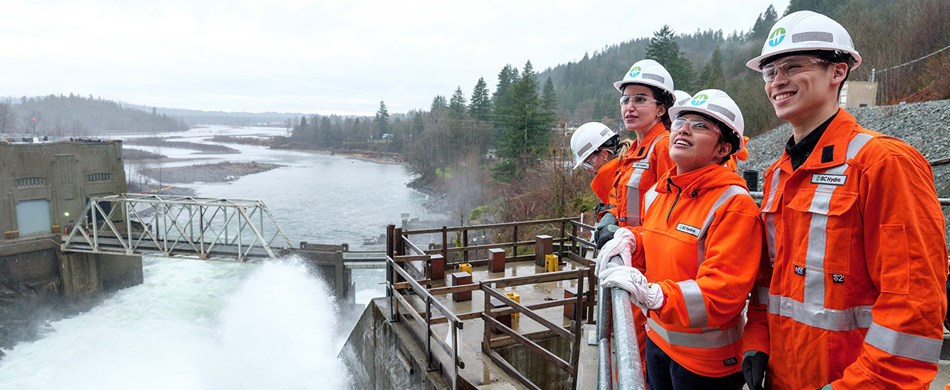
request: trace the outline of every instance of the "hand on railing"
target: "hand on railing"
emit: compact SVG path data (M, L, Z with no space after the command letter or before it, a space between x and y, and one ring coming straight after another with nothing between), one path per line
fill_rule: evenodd
M631 263L631 257L633 252L636 248L636 241L633 233L628 229L620 229L614 234L614 238L607 242L600 251L596 262L595 275L599 277L601 272L607 268L607 263L614 257L619 255L622 259L622 264L629 266Z
M644 275L636 268L625 266L613 267L604 271L601 276L601 287L608 288L616 287L624 290L630 293L630 300L639 307L647 309L658 309L663 306L665 298L662 288L658 285L653 283L649 283Z

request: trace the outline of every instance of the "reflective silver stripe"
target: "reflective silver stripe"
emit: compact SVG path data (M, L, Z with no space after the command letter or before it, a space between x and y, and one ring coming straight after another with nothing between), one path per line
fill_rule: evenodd
M703 328L707 326L708 318L702 291L695 280L686 280L677 283L679 286L683 297L689 318L689 328Z
M703 333L688 333L672 331L668 331L661 326L652 318L648 318L649 330L655 333L669 344L677 346L705 349L711 349L725 347L733 344L741 339L745 322L744 318L732 327L723 330L717 329L703 329Z
M805 304L788 297L784 297L777 295L769 295L768 309L769 313L792 319L806 325L830 331L846 331L869 327L873 319L871 311L872 305L858 306L842 310L829 309Z
M592 148L593 148L593 144L589 142L585 145L577 152L577 156L584 156L585 153Z
M768 305L770 297L770 288L768 287L756 286L754 290L754 297L756 302L761 304Z
M899 332L893 330L876 323L872 323L865 337L865 342L879 349L892 355L911 359L929 363L938 363L943 340L939 339L932 339L927 337Z
M735 195L744 194L748 195L748 191L742 187L737 185L733 185L726 189L718 198L709 211L700 232L698 236L697 255L698 266L701 266L705 259L705 242L706 234L715 216L716 211L728 200Z
M644 215L646 215L647 211L658 196L658 192L656 190L656 183L647 192L644 197Z
M778 191L779 184L782 170L776 167L772 172L773 175L771 179L771 183L770 190L768 198L765 203L764 209L766 210L771 209L775 196Z
M766 228L767 245L770 259L770 264L774 264L776 256L775 241L776 231L775 233L774 214L775 213L763 212ZM778 191L779 184L781 177L781 169L776 168L772 172L770 189L768 198L764 205L763 210L770 210L773 202Z
M775 228L774 217L774 213L765 213L766 236L767 242L767 247L769 256L770 264L774 266L775 258L776 258L775 239L776 233Z
M824 307L825 293L825 280L824 263L827 240L828 215L831 198L835 190L841 186L829 184L819 184L814 192L809 211L811 216L805 260L807 269L818 272L805 272L805 278L803 296L804 303L818 307ZM859 132L849 143L845 160L854 158L864 145L873 137ZM837 175L843 174L850 166L846 163L828 169L823 173Z
M640 168L633 168L633 172L627 184L627 203L626 216L627 226L640 226L641 224L639 213L640 207L639 187L644 169ZM643 163L649 163L651 154L659 140L669 135L664 135L655 139L644 157L636 162Z

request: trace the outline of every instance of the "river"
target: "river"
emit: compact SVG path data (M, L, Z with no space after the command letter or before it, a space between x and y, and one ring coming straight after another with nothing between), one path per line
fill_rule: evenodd
M338 313L325 284L309 275L293 257L260 265L144 257L144 284L115 292L91 310L47 325L38 340L18 343L0 361L0 390L7 389L321 389L344 388L351 381L337 354L353 326L356 313ZM364 240L385 233L385 225L400 222L402 212L423 220L441 218L425 209L426 195L405 187L412 177L405 166L373 163L323 152L272 150L261 146L226 144L241 154L195 154L189 150L164 147L159 152L172 158L201 158L209 161L167 162L164 166L231 161L252 161L278 164L282 167L222 184L183 184L196 190L199 197L262 199L292 241L331 244L349 243L356 250ZM247 136L282 135L283 129L210 126L162 136L181 136L183 141L203 143L214 135ZM384 295L383 270L355 270L356 302L364 304L374 297ZM127 146L155 152L158 147Z

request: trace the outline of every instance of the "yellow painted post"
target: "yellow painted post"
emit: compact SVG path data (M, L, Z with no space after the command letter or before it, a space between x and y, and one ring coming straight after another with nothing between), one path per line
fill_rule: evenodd
M552 254L545 256L545 272L556 272L560 269L558 267L559 265L559 256Z
M518 303L520 303L520 295L516 293L512 292L508 293L505 293L505 296L514 301ZM512 320L517 319L519 318L520 314L521 313L513 313L512 316Z
M468 263L463 263L458 265L458 272L468 272L471 276L472 272L472 265Z

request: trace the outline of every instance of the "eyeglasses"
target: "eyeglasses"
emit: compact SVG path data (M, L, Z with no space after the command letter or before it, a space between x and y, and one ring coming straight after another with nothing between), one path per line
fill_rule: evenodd
M645 107L653 103L657 103L659 101L642 94L631 96L625 95L621 96L619 101L621 106L625 106L632 102L634 106L638 108Z
M763 79L767 82L773 81L778 73L780 73L787 78L806 71L813 70L814 65L821 63L830 63L829 61L822 59L797 56L788 57L761 67Z
M586 170L587 172L592 173L595 171L593 164L594 161L600 153L600 150L598 150L593 153L584 160L580 167Z
M694 118L678 118L673 120L671 126L671 130L678 131L684 127L688 126L690 133L704 133L709 134L714 133L721 133L721 130L717 126L706 120Z

